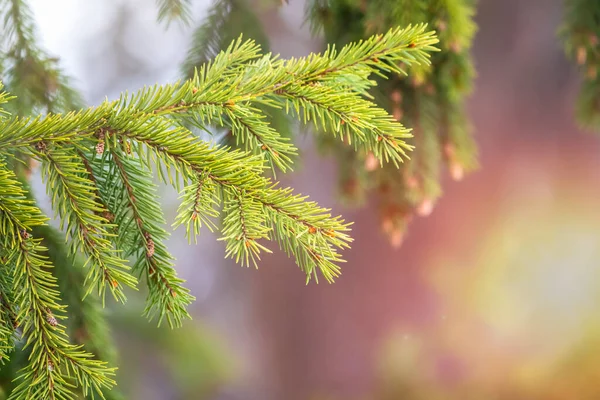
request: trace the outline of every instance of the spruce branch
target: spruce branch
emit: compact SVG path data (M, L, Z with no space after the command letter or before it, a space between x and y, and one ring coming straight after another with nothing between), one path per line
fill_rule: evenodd
M188 79L193 77L196 69L214 59L242 34L246 37L255 41L263 50L267 51L268 45L268 39L262 28L261 24L252 7L248 5L247 0L215 0L209 9L203 22L195 31L192 37L192 43L181 69L184 76Z
M159 8L158 13L158 21L161 22L166 21L167 27L174 20L178 20L185 25L188 25L191 21L191 0L157 0L157 4Z
M344 261L335 249L347 248L352 240L348 234L350 224L339 217L332 217L328 209L319 207L315 202L307 201L308 196L294 195L291 188L279 188L272 186L269 190L257 197L257 201L261 202L267 212L269 222L273 228L270 233L272 240L276 240L287 254L294 257L298 266L307 274L307 283L313 276L318 283L317 271L321 272L329 283L339 276L340 269L336 264Z
M71 257L82 251L88 271L80 294L87 296L96 287L103 302L108 289L117 300L125 301L123 286L137 286L133 273L145 279L149 291L144 314L177 327L189 315L186 309L193 298L173 269L173 260L164 243L168 236L152 179L154 169L161 180L179 189L182 200L174 225L185 225L189 241L196 237L202 225L217 229L213 219L222 214L221 240L225 242L226 254L244 265L256 265L262 254L271 251L266 244L273 240L294 259L308 280L321 276L330 283L340 274L341 250L350 246L350 224L288 188L281 188L263 173L271 166L289 170L296 148L269 124L264 109L291 111L301 120L320 126L330 138L340 138L373 155L382 163L390 159L397 166L412 147L405 142L410 132L367 98L367 90L376 84L371 75L400 74L407 65L426 64L437 39L422 25L390 31L337 51L332 47L324 53L285 61L270 54L262 55L256 42L238 39L208 63L198 68L191 79L167 85L149 87L81 111L26 118L6 116L0 119L0 154L9 162L16 162L18 153L42 162L42 175L62 229L66 231ZM4 264L14 269L13 288L16 317L33 355L12 398L73 398L69 385L80 384L84 393L99 393L112 385L112 370L79 347L69 344L60 321L65 318L65 307L60 303L56 279L52 275L41 237L32 238L30 232L41 229L46 220L3 164L0 169L0 226L3 240L0 249L9 256ZM188 128L191 121L199 126L216 125L227 127L245 151L203 141ZM61 279L77 279L77 274L61 271ZM9 96L0 94L0 102Z
M208 173L199 173L193 178L191 183L183 188L180 197L182 201L179 207L173 227L176 228L182 225L186 225L186 236L189 242L196 243L196 239L204 223L212 233L217 227L214 221L220 214L218 210L221 203L220 198L217 194L217 186L214 181L210 178Z
M222 236L221 240L227 240L226 257L230 256L235 258L236 262L240 262L242 266L248 266L252 264L257 268L257 262L260 258L258 254L262 251L271 252L258 241L267 238L267 234L269 230L265 225L266 217L262 211L262 205L253 198L235 189L225 188L226 199L223 211L224 214Z
M290 85L278 93L286 99L285 104L286 111L292 111L305 123L312 122L315 127L324 132L333 132L334 136L338 136L350 146L354 141L355 150L360 143L365 150L375 155L379 161L393 162L396 166L408 157L406 152L414 148L402 140L411 137L410 130L404 128L387 113L371 102L363 99L357 99L351 94L346 93L340 94L331 87Z
M80 257L70 257L68 248L66 247L64 235L48 225L36 226L32 231L34 236L42 238L42 244L47 248L48 260L53 266L53 271L58 283L61 298L67 307L69 318L65 321L66 331L75 344L82 345L98 359L113 365L117 357L115 347L111 339L106 313L99 298L95 296L85 296L85 286L84 259ZM116 387L102 390L102 395L108 400L119 400L124 399Z
M96 288L103 300L107 289L111 292L115 299L119 301L125 301L122 285L135 288L137 281L127 272L129 268L114 248L110 240L110 223L101 214L106 210L97 202L94 183L88 179L87 172L78 155L71 149L56 146L50 149L42 142L37 147L37 154L42 161L42 178L45 182L55 210L61 219L60 229L66 229L68 233L67 239L72 243L71 251L73 255L78 250L82 250L88 257L85 265L90 267L86 280L86 295Z
M165 221L157 199L157 187L152 183L150 171L145 169L137 154L125 145L111 146L102 154L101 159L92 159L93 173L96 178L103 199L114 222L118 226L117 247L124 250L125 255L133 258L133 272L146 279L149 291L145 314L150 317L157 313L159 324L165 316L170 326L180 326L184 318L189 318L186 308L194 299L182 285L183 280L178 278L173 267L174 259L167 250L165 242L169 235L161 226ZM111 136L106 136L107 141L111 143Z
M7 271L7 274L0 274L0 364L4 364L8 358L9 354L15 347L14 339L16 334L15 330L17 326L17 311L14 306L14 286L12 278L12 271ZM8 255L2 248L1 255L2 259L1 264L7 269L9 269L8 259Z
M582 84L576 106L576 117L579 124L584 128L597 131L600 127L600 83L600 4L592 0L564 0L565 16L558 33L563 43L565 54L578 65L582 78Z
M0 0L0 18L3 22L3 34L0 40L0 58L4 63L4 83L14 93L19 93L18 97L9 104L9 110L18 115L50 111L57 112L67 111L81 106L83 102L78 93L71 88L68 77L58 67L56 58L51 57L38 47L32 13L27 3L22 0Z
M219 55L220 52L225 50L243 34L245 38L250 38L265 52L269 52L269 42L262 25L255 12L248 0L216 0L209 9L203 23L198 27L194 33L188 55L182 67L183 76L187 79L193 78L196 71ZM255 104L263 121L277 132L277 141L290 150L272 148L269 144L262 143L260 136L255 135L258 142L245 140L231 128L231 122L223 125L221 119L213 120L209 119L201 122L200 129L206 130L205 126L225 126L232 134L225 137L225 144L234 146L259 153L259 149L264 151L274 172L277 167L284 173L296 157L296 149L288 143L293 133L290 119L282 108L269 108L263 104ZM237 119L232 123L237 127L244 129L246 124L243 123L244 114L257 114L251 111L247 111L249 107L237 104L237 111L242 112L241 119ZM228 72L236 70L229 67ZM253 120L258 116L252 115ZM284 161L283 157L290 158ZM270 135L269 139L275 139Z
M52 266L42 254L46 250L41 244L39 239L33 238L29 232L31 228L45 224L46 219L32 202L26 199L25 194L15 175L2 164L0 168L0 185L3 189L0 198L0 227L2 231L2 248L8 252L7 264L14 264L13 279L15 303L18 307L17 321L26 339L25 347L31 349L30 362L21 372L19 376L20 383L11 394L10 399L53 398L72 398L71 389L73 384L80 385L85 394L111 386L114 382L111 377L114 373L113 369L107 368L104 362L93 360L91 354L84 351L78 346L69 344L63 327L56 318L63 318L64 306L59 305L59 294L56 288L56 280L48 271Z
M353 152L323 134L318 137L320 148L335 152L340 162L341 193L346 202L361 203L371 190L376 190L380 198L383 229L395 246L400 245L404 230L413 214L426 216L430 214L437 199L441 193L441 167L444 160L454 180L460 180L464 174L477 167L477 154L470 128L465 115L465 98L470 90L474 74L470 49L476 26L473 19L475 8L472 0L400 0L396 1L376 0L361 2L310 0L307 4L307 17L314 31L323 30L327 41L342 45L356 40L370 37L373 33L385 32L391 27L417 22L436 27L440 47L443 51L432 54L430 65L423 63L404 64L401 69L410 71L409 75L398 74L398 64L392 65L390 72L397 72L391 80L383 76L375 76L376 87L371 84L368 78L372 73L356 65L354 78L345 82L347 86L389 112L395 120L413 128L414 138L410 144L415 146L409 161L399 166L381 162L381 153L366 144L366 152Z
M231 126L249 141L262 139L260 151L264 152L263 146L279 148L284 159L285 149L276 141L274 131L268 130L259 118L250 119L242 112L258 112L249 105L259 103L277 107L277 101L286 101L288 107L305 110L304 119L320 120L326 129L345 135L348 142L359 143L382 161L388 159L398 162L409 147L401 138L408 136L407 130L381 110L355 92L336 93L334 83L339 82L343 89L346 75L361 79L370 86L365 70L401 72L398 61L408 63L427 62L427 51L432 49L436 39L421 26L396 29L357 44L347 45L338 52L331 47L323 54L285 61L272 56L258 56L258 49L254 42L238 40L199 71L194 78L186 82L148 88L131 95L125 94L118 100L75 113L25 121L3 121L5 128L0 134L0 145L17 145L16 138L22 130L30 132L18 145L25 146L38 139L45 144L46 135L58 142L49 150L34 152L43 159L48 182L58 189L54 195L55 207L82 249L86 251L96 267L90 270L90 282L103 290L108 282L115 296L121 299L120 282L132 285L134 281L124 270L124 261L117 257L111 247L109 232L104 228L109 222L99 214L104 210L97 200L95 185L78 156L66 147L60 147L60 140L83 148L91 137L99 137L104 147L117 148L118 143L129 143L148 166L155 164L164 182L175 183L195 181L198 175L208 173L207 177L221 188L226 204L241 194L253 194L259 204L269 204L264 199L272 194L259 190L271 187L271 181L260 174L264 167L262 156L248 157L247 153L212 146L192 135L181 123L192 116L230 121ZM312 256L299 263L304 267L308 265L308 259L321 260L313 240L298 244ZM226 234L230 250L237 248L236 258L250 255L244 249L251 247L234 247L234 235ZM320 244L332 261L339 261L339 255ZM306 214L319 213L314 205L304 210ZM97 223L103 225L98 232L90 228ZM334 247L342 246L343 241L338 240L333 243ZM285 248L295 254L285 242L279 241ZM263 231L248 238L265 236ZM144 248L148 247L148 240L143 240ZM341 233L348 227L340 225ZM252 246L255 255L259 248ZM273 139L268 145L265 138ZM142 232L144 238L150 233Z

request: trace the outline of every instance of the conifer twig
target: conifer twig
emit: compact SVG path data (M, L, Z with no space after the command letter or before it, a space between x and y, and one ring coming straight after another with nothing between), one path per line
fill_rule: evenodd
M193 298L177 276L165 244L168 236L152 179L154 169L161 180L180 190L182 199L174 225L186 225L189 240L196 237L202 224L217 228L212 219L222 214L221 239L226 244L226 255L245 265L256 265L262 254L270 252L268 241L274 241L293 258L309 280L321 276L330 283L340 274L341 250L350 246L350 224L288 188L281 188L263 173L272 165L288 170L297 149L266 122L265 108L291 111L302 120L324 128L322 133L341 138L361 150L373 152L380 162L402 162L411 148L404 140L411 134L365 96L367 88L374 86L370 74L402 73L401 64L426 63L437 39L422 25L391 31L337 51L331 47L324 54L283 61L274 55L260 55L260 48L252 41L237 40L184 82L150 87L81 111L26 118L0 117L0 156L11 162L17 162L16 153L39 160L53 207L66 234L71 254L83 251L87 272L84 295L96 288L103 301L107 290L118 300L125 301L123 286L136 287L136 280L130 271L144 278L149 289L145 314L176 327L189 315L186 308ZM13 399L46 398L73 398L70 387L79 384L85 395L110 389L114 371L79 346L70 344L60 321L66 317L41 239L30 234L47 221L10 170L3 162L0 167L0 255L6 254L5 266L12 271L12 294L16 312L16 319L32 353L30 362L20 374L20 384L11 395ZM247 151L237 150L203 141L188 129L189 123L226 126ZM11 329L0 306L0 341ZM0 104L9 97L0 93ZM0 345L12 346L6 339Z

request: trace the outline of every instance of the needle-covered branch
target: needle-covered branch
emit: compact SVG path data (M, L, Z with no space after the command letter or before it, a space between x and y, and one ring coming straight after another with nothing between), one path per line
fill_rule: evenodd
M58 66L57 59L48 55L38 47L32 13L26 1L22 0L0 0L0 19L3 29L0 39L0 61L4 61L4 69L2 79L11 92L20 94L17 98L8 105L9 110L18 115L48 111L59 112L78 107L83 103L77 92L70 87L68 79Z
M11 393L10 399L55 398L73 398L71 390L73 386L81 386L85 394L112 386L114 370L106 367L105 362L94 360L91 354L68 342L64 327L58 320L64 318L65 307L60 305L56 279L49 271L52 266L42 254L47 250L40 244L40 240L31 236L28 229L45 224L46 219L32 202L26 199L25 194L14 174L6 168L6 164L0 164L0 186L2 190L0 197L0 212L1 246L7 257L4 266L12 265L14 303L19 309L16 320L25 340L25 347L31 350L29 365L21 372L19 385Z
M165 316L170 326L179 326L184 318L190 318L186 308L193 300L188 290L182 286L183 280L177 277L173 267L174 257L167 251L165 242L169 235L162 226L165 222L158 200L157 187L153 184L151 172L143 166L139 157L134 157L131 147L127 147L127 142L121 142L114 146L111 137L107 135L106 140L109 145L98 155L91 160L92 171L104 203L108 208L108 216L117 226L117 248L124 250L125 256L133 258L133 272L146 280L149 291L145 315L151 316L158 314L159 324Z
M152 175L180 190L182 200L174 225L185 225L189 240L195 239L203 225L220 230L220 240L225 241L225 254L243 264L256 266L273 241L294 259L308 280L321 277L330 282L340 275L341 251L350 246L350 224L303 196L281 187L264 173L273 168L290 170L297 148L270 124L265 110L285 111L322 129L322 135L340 139L362 151L373 153L379 162L396 166L407 157L409 132L368 98L366 90L374 85L372 74L400 73L407 65L426 64L436 38L422 25L391 31L341 49L290 60L260 54L260 48L252 41L237 40L187 80L168 85L150 87L77 112L26 118L0 117L0 156L11 163L18 162L17 153L40 160L43 179L72 254L81 253L85 256L86 282L82 294L89 295L95 288L103 301L107 290L119 301L125 301L124 286L136 287L135 273L149 287L145 314L176 326L189 316L187 307L194 299L175 272L174 259L166 249L167 232ZM30 203L4 163L0 169L0 216L2 240L0 254L6 271L12 271L12 293L0 280L0 349L5 355L11 349L11 306L33 355L12 397L73 398L67 387L76 382L86 391L99 392L112 385L112 370L76 346L69 344L58 321L66 316L64 307L60 305L57 283L40 240L29 235L47 219ZM189 129L191 123L202 128L212 124L227 128L243 149L234 149L202 140ZM0 93L0 105L8 96ZM222 214L222 225L215 219Z
M134 288L138 282L129 274L125 259L121 258L111 242L110 223L103 214L105 210L98 200L94 182L88 178L87 172L81 159L73 150L66 147L59 147L49 148L42 141L35 149L42 161L42 177L46 184L55 210L61 219L61 229L66 230L70 236L66 238L72 243L72 255L81 249L87 257L86 266L89 266L89 272L86 278L87 295L96 288L103 300L107 288L111 293L117 301L125 301L122 284Z
M565 0L565 15L563 23L559 31L567 56L576 62L581 71L583 83L581 87L576 107L576 116L579 123L583 128L600 131L600 16L600 3L593 0Z
M166 21L167 25L168 26L172 20L178 20L185 24L189 24L191 20L191 4L190 0L156 0L159 8L158 13L158 21Z

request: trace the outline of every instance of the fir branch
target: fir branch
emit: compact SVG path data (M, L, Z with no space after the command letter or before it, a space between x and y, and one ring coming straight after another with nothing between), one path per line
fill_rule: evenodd
M392 67L400 60L407 62L427 62L427 51L432 49L431 44L436 42L430 33L424 33L425 25L402 30L396 29L360 44L346 46L338 54L332 48L322 56L313 55L307 58L285 61L262 57L251 63L238 65L242 70L224 80L223 72L238 62L233 55L241 59L248 59L256 55L257 49L251 42L246 44L239 40L212 63L198 72L194 79L185 83L145 89L132 96L123 95L117 102L103 104L99 109L88 109L77 114L86 122L77 130L84 135L91 130L96 131L104 121L107 129L124 130L142 130L148 134L153 127L157 131L167 129L168 122L154 117L159 116L181 117L197 111L206 112L206 108L231 109L237 107L237 103L256 102L276 106L277 103L264 96L279 97L288 86L301 85L311 82L331 83L343 78L345 72L356 77L355 68L360 65L373 71L402 71L397 67ZM23 124L8 125L0 135L0 149L7 144L15 145L17 135L26 127L35 132L41 121L28 121ZM72 135L73 127L67 121L76 121L75 115L71 114L69 118L56 122L54 131L55 141L64 138L58 134ZM399 138L406 134L400 124L389 121L380 128L386 136ZM365 101L358 94L346 96L344 106L364 108ZM352 118L346 122L349 128L348 132L360 132L364 126L358 119ZM331 93L329 85L315 85L310 88ZM286 99L299 107L302 97L291 98L288 91ZM256 136L246 129L247 140L256 140ZM28 142L41 138L29 133ZM354 141L365 144L360 136L354 135ZM397 143L401 148L404 142L397 139ZM123 116L134 116L134 121ZM105 114L107 118L101 118L100 114ZM377 134L370 139L377 139Z
M85 265L90 268L86 280L86 296L96 287L103 300L107 289L111 292L115 299L119 301L125 301L122 285L129 286L135 288L136 280L127 272L129 268L116 252L109 239L111 235L108 231L110 224L102 215L104 209L96 200L94 183L90 181L78 155L72 150L55 146L49 150L43 142L38 148L37 154L41 158L43 167L42 176L46 184L55 209L61 219L61 229L66 228L70 236L72 244L71 250L73 255L77 249L81 249L88 257Z
M4 23L4 31L0 43L0 57L6 64L4 82L10 90L20 95L9 106L11 110L18 115L25 115L33 112L52 111L56 112L67 111L81 106L83 102L78 93L70 87L69 80L57 65L57 60L49 56L38 47L32 13L26 2L22 0L0 0L0 18Z
M288 143L292 135L291 122L282 108L269 108L262 104L257 104L252 107L247 105L241 106L238 102L236 111L243 113L237 118L224 118L213 119L205 117L203 121L198 121L197 116L203 113L194 113L191 117L193 124L198 125L202 130L206 130L205 125L226 126L233 134L225 137L225 143L234 145L257 154L263 153L268 159L274 172L277 166L283 173L289 168L296 155L296 150ZM261 22L256 15L248 0L216 0L209 10L203 24L198 27L193 36L192 43L182 69L185 78L190 79L194 77L197 69L201 68L224 51L242 35L251 39L267 53L269 48L269 41L262 28ZM277 139L269 132L269 139L279 142L288 149L276 148L264 142L260 136L250 133L250 137L254 136L257 140L244 140L244 134L236 135L238 129L232 129L232 124L237 128L247 129L243 120L249 112L248 108L259 108L258 112L250 110L253 119L260 118L268 126L262 130L273 128L277 134ZM217 112L232 112L230 108L223 108ZM235 72L235 67L226 69L225 73ZM289 160L285 160L281 157L284 153Z
M192 17L191 12L191 4L190 0L157 0L157 4L159 8L158 15L158 21L161 22L166 21L168 27L173 20L178 20L185 25L189 25Z
M247 0L215 0L207 12L204 21L195 31L192 37L192 43L181 69L184 77L188 79L193 77L196 69L210 62L239 38L241 34L252 40L266 51L268 47L268 39L262 28L262 24L256 16L252 7L247 4Z
M291 168L293 160L297 155L297 148L291 143L289 138L283 136L269 125L269 121L260 109L241 103L220 105L212 104L193 107L193 112L189 112L189 118L193 119L194 124L201 126L211 125L229 128L237 146L266 158L272 169L276 166L284 173Z
M14 286L12 278L12 267L8 262L8 255L2 247L0 254L0 266L8 273L0 274L0 363L4 364L8 358L9 353L14 349L15 345L14 341L15 331L18 325L17 320L17 311L14 306L14 294L13 290Z
M576 106L576 117L578 122L583 128L598 131L600 127L600 95L598 89L600 85L600 4L592 0L565 0L565 18L558 32L563 44L565 53L570 59L576 62L580 70L583 80Z
M266 216L262 209L262 204L255 199L233 188L226 188L224 191L225 202L223 212L224 215L222 232L223 236L220 240L224 240L227 242L226 251L226 257L232 257L243 266L248 266L251 264L257 267L257 261L261 259L259 255L261 251L272 252L259 242L259 240L268 238L269 228L265 226Z
M106 314L98 297L94 296L85 296L85 275L83 267L85 261L80 257L68 257L69 251L65 244L64 236L48 225L43 225L33 229L34 236L42 238L43 245L47 248L48 260L53 266L53 271L58 283L61 297L69 311L69 318L66 322L68 334L75 344L84 345L86 349L95 355L97 359L113 365L116 358L116 350L111 338ZM106 400L123 400L123 395L114 387L109 390L102 390L102 394Z
M258 113L250 104L262 104L278 107L282 99L298 110L302 107L313 121L319 120L334 131L339 130L353 141L374 152L383 160L388 158L399 162L404 149L411 149L400 139L408 134L386 114L356 93L335 93L333 84L338 81L345 90L346 75L368 83L365 71L401 71L395 64L400 60L407 62L427 62L426 53L435 41L431 34L425 32L425 25L393 30L363 42L346 46L338 52L331 48L322 56L312 55L303 59L279 60L270 56L258 58L258 48L251 42L237 41L205 67L201 68L193 79L183 83L147 88L132 95L125 94L118 100L75 113L21 122L5 121L5 129L0 132L0 144L15 146L18 133L27 131L25 145L51 131L52 139L68 141L81 147L93 135L104 135L105 146L113 146L130 141L147 166L156 165L162 179L178 186L180 182L193 182L203 174L222 189L229 198L232 193L255 196L259 203L269 203L271 181L260 175L264 168L262 156L250 158L247 153L212 146L194 136L184 126L172 125L194 113L213 119L230 120L231 127L245 122L246 129L236 129L246 140L257 141L257 131L265 144L268 137L272 146L285 150L275 139L274 133L261 124L258 118L248 119L242 112ZM67 152L61 166L55 162L48 174L62 191L71 208L100 212L102 207L94 199L94 183L85 177L86 172L74 155ZM334 267L326 263L342 259L328 246L345 247L344 225L336 226L342 231L333 234L337 240L308 241L299 237L297 246L291 246L288 226L292 222L279 216L272 218L282 230L280 243L289 253L303 257L299 262L306 272L313 273L311 262L320 266L330 279L337 274ZM86 221L77 211L70 216L79 218L76 234L80 234L94 221L106 221L95 215ZM67 191L72 183L56 171L57 167L69 169L83 190ZM111 272L121 267L122 261L115 262L99 271ZM302 212L307 214L318 213L319 208L311 202ZM102 284L104 275L96 273L91 281ZM278 198L278 202L294 201L289 192L286 198ZM244 248L236 247L239 257L246 256ZM108 243L97 238L98 243L108 250ZM182 220L190 220L189 216L179 215ZM98 236L107 236L108 232L103 230ZM79 193L83 197L76 197L71 193Z
M102 186L109 191L104 197L119 227L118 247L124 249L126 255L134 257L133 272L145 277L148 284L149 292L145 314L150 318L157 314L159 326L165 316L170 326L180 326L183 319L190 317L186 308L194 299L182 285L184 281L177 277L173 265L174 259L167 250L165 244L168 234L160 225L165 222L156 198L156 187L152 182L148 171L144 169L136 153L127 154L121 147L111 146L106 153L106 159L101 161L99 166L108 165L108 170L95 168L103 182ZM106 141L111 141L109 136Z
M350 224L289 189L281 189L263 174L269 165L288 170L297 149L276 131L265 116L268 108L280 112L293 110L299 118L325 128L330 137L339 137L396 165L406 157L408 131L365 97L375 84L374 75L401 74L406 66L427 65L437 39L424 25L397 29L336 50L332 46L325 53L286 61L270 54L263 56L257 43L239 38L204 65L197 68L190 79L168 85L150 87L80 111L58 114L54 112L67 108L56 86L61 80L53 61L35 46L33 25L22 0L0 0L12 14L7 18L10 34L4 38L14 52L9 52L9 87L24 90L23 66L31 66L40 92L32 93L27 104L17 104L18 114L49 111L45 117L0 117L0 155L12 164L28 156L42 161L43 178L73 255L82 250L89 271L77 293L86 296L96 287L103 301L108 288L117 300L124 300L122 284L135 287L136 279L128 273L125 257L132 257L133 271L146 278L149 290L145 314L178 326L188 314L186 307L193 299L173 269L173 258L165 247L167 236L151 173L155 167L161 180L179 188L182 199L175 225L185 224L190 240L221 211L224 217L220 239L226 242L226 255L245 265L256 265L262 252L270 252L263 241L274 240L306 273L307 281L320 275L331 283L339 274L340 250L348 247ZM78 385L85 396L102 393L113 385L113 370L77 345L69 344L62 321L66 317L49 258L60 265L61 284L82 278L81 270L70 271L63 259L42 246L42 240L55 244L44 232L45 219L7 166L0 164L0 255L5 254L4 269L12 272L11 278L0 280L0 351L10 349L11 316L2 299L11 304L31 355L10 398L74 398L73 388ZM245 151L211 145L188 130L189 123L225 126ZM100 317L97 303L90 308L90 321L81 316L83 308L74 307L74 315L86 329L95 330L94 323ZM160 19L182 12L188 1L162 1ZM92 347L101 345L103 332L93 331ZM0 93L0 105L8 96ZM40 236L30 237L34 228Z
M47 270L52 265L40 254L46 251L38 239L33 239L27 230L44 224L46 220L32 202L27 200L17 178L2 164L0 170L0 185L3 189L0 199L0 227L2 235L2 247L8 251L8 263L14 263L13 279L15 302L19 308L17 319L26 339L25 347L31 349L30 364L21 371L19 378L21 382L11 393L10 399L49 398L72 398L71 388L75 385L81 385L84 395L115 383L111 378L115 369L107 368L104 362L92 360L92 355L68 343L64 328L57 320L64 311L64 306L59 305L59 294L56 289L56 280Z
M326 132L333 132L334 137L339 135L348 145L354 142L355 148L361 143L367 151L372 152L379 160L392 161L396 166L407 157L406 151L410 151L414 148L401 140L412 137L410 131L394 120L392 116L369 101L356 98L350 94L340 94L328 86L289 85L277 93L286 99L285 104L286 111L293 110L304 123L312 122L316 128Z
M94 126L98 124L102 117L110 112L110 105L106 103L98 107L65 114L49 114L43 118L40 116L33 118L7 118L0 121L0 152L5 152L16 149L20 149L34 145L41 141L48 142L57 142L76 143L81 140L90 136L95 131Z
M192 182L183 189L180 195L181 201L173 227L176 228L182 225L186 225L186 236L189 242L196 239L199 234L203 224L207 226L212 232L218 228L213 220L219 216L220 199L217 193L217 188L214 182L210 178L208 173L200 173L192 179Z
M307 275L307 283L313 275L318 283L317 269L321 272L328 282L332 282L339 274L339 267L335 264L344 261L335 249L347 248L352 240L347 234L351 226L339 217L332 217L328 209L321 208L315 202L307 201L309 197L291 193L292 189L288 188L282 189L272 185L268 190L248 194L262 204L267 212L268 220L272 227L270 234L272 240L276 240L284 251L295 258L297 264Z

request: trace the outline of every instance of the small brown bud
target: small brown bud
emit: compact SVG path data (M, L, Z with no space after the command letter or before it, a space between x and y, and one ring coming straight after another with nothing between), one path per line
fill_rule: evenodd
M444 153L447 158L453 158L453 157L455 154L455 150L454 146L450 143L446 143L444 146Z
M392 232L394 227L394 225L392 219L389 217L387 217L383 219L382 224L382 228L384 232L388 234Z
M108 211L104 211L102 214L102 217L106 219L107 221L112 223L114 220L114 214Z
M449 48L452 52L457 53L458 53L461 51L461 47L458 41L454 40L456 41L451 42L449 46Z
M195 87L193 87L192 92L194 94L196 94L198 91L199 90Z
M150 238L148 238L147 241L147 256L149 257L153 257L155 250L155 245L154 241Z
M46 315L46 319L49 325L55 327L58 325L58 321L50 310L48 310Z
M415 74L417 75L413 76L412 83L414 87L420 87L425 81L425 80L424 76L420 74Z
M390 242L392 246L393 247L397 249L397 248L401 247L402 244L404 240L404 236L405 236L404 230L399 229L395 229L395 230L391 232L390 238Z
M113 288L117 288L118 284L118 283L115 279L112 279L111 278L110 283L112 287Z
M105 145L104 140L100 140L96 145L95 149L97 154L100 155L101 155L104 153L105 149Z
M23 229L20 231L22 238L26 240L30 238L32 236L24 229Z
M419 216L424 217L429 216L432 212L434 207L434 203L432 199L426 198L417 206L416 211Z
M581 46L577 48L576 57L577 62L580 66L581 65L585 64L587 57L587 50L582 46Z
M251 245L251 240L246 240L245 243L246 248L249 248Z
M369 152L366 157L365 162L365 169L368 171L372 171L376 170L379 166L379 161L372 152Z
M195 211L194 210L191 216L191 218L194 222L197 219L198 215L199 214Z
M267 150L268 147L264 144L261 146L261 148L263 151Z
M378 190L380 194L384 195L388 193L389 193L390 187L390 186L388 183L384 182L379 185Z
M383 137L379 135L378 135L376 139L378 141L376 142L381 142L383 139Z
M315 228L316 227L310 226L308 230L309 233L311 234L315 234L317 231L317 229Z
M398 90L393 90L390 95L390 99L395 103L400 103L402 100L402 95L400 91Z
M406 178L406 184L408 188L412 189L416 189L419 185L418 179L412 175L411 175Z
M171 288L170 289L170 294L173 298L177 297L177 294L175 290Z
M417 45L413 42L411 43L410 43L408 47L411 48L415 48L416 46Z
M127 155L131 155L132 153L131 147L131 143L129 141L125 141L124 143L125 147L125 151Z
M403 115L402 111L400 107L394 107L393 112L393 116L396 121L400 121Z
M454 163L450 165L450 174L453 180L457 181L461 181L463 179L464 175L464 169L461 165L457 163Z
M43 141L39 141L41 142L37 142L35 146L36 150L40 152L45 152L47 150L47 146L45 142Z
M588 68L586 75L587 78L591 80L595 80L597 76L597 69L595 66L591 65Z

